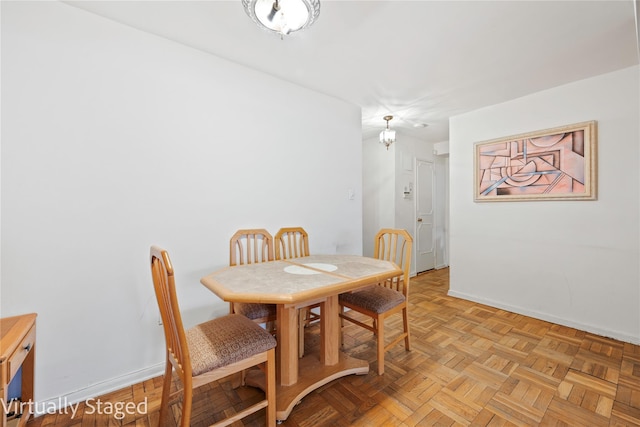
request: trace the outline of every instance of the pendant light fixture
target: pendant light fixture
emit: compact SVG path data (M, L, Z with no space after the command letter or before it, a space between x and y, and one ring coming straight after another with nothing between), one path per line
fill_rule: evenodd
M393 119L394 116L388 115L383 118L387 123L386 128L380 134L380 143L386 146L387 151L391 144L395 142L395 134L396 134L395 130L391 130L389 127L389 121Z
M320 0L241 0L247 14L262 28L279 34L283 36L308 27L313 24L318 17L320 12Z

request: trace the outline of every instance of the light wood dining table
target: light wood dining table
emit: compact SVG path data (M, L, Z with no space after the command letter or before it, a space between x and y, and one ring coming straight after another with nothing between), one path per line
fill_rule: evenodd
M333 255L315 255L292 259L227 267L203 277L200 282L222 299L229 302L277 304L276 336L278 343L276 350L277 363L276 418L280 421L286 420L296 404L307 394L333 380L351 374L366 374L370 368L367 361L350 357L340 350L340 327L338 295L372 285L402 274L402 270L392 262L362 256L337 254ZM299 359L298 352L298 309L320 302L321 317L319 353L310 353ZM246 380L247 384L263 388L262 375L252 376L250 371Z

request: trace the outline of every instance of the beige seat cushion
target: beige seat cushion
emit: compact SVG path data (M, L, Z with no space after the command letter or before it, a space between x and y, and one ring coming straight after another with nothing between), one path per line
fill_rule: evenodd
M276 317L276 304L246 303L234 303L234 307L235 313L241 314L248 318L253 320L268 317Z
M274 337L254 322L239 314L231 314L202 323L186 331L186 337L189 349L192 366L192 374L195 376L232 363L237 362L275 347L277 342Z
M379 314L387 311L405 301L404 295L400 292L381 286L376 285L356 292L340 294L339 297L340 302L349 303L365 309Z

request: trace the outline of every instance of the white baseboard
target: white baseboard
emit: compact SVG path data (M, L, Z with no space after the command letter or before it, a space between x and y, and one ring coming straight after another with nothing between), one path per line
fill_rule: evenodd
M532 310L522 307L515 306L468 294L449 290L448 295L454 297L471 301L519 314L569 327L601 336L611 338L625 342L640 345L640 337L627 334L598 327L594 325L586 324L568 319L557 317L553 315Z
M94 399L98 397L164 374L165 365L163 361L162 363L146 368L118 377L110 379L104 381L72 392L67 394L43 401L38 402L34 405L35 417L47 413L56 412L62 410L67 406L82 402L86 402L89 399Z

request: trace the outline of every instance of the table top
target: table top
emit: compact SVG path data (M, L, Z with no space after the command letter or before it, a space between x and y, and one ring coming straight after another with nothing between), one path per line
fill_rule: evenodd
M346 292L402 274L402 270L393 262L355 255L336 255L313 255L299 258L227 267L201 278L201 283L225 301L282 304L294 304Z

